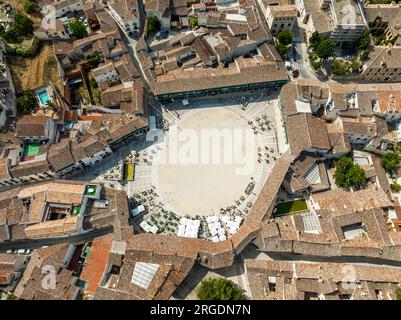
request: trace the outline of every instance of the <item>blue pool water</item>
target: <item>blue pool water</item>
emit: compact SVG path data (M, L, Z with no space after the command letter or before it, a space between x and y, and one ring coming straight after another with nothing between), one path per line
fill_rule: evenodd
M42 90L37 93L41 104L44 105L49 101L51 100L48 94L47 90Z

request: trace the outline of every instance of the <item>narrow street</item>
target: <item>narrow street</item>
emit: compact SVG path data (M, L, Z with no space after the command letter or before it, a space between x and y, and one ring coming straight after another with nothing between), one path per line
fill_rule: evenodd
M121 32L123 41L127 47L135 66L140 73L142 78L149 89L150 87L149 82L145 74L141 64L139 61L138 56L136 50L136 46L138 41L131 36L119 25L117 20L115 20L113 16L110 12L106 5L105 10L116 23L119 28ZM141 24L139 30L140 30L136 38L139 39L143 33L145 24L146 17L144 7L142 0L137 0L138 4L139 11Z
M4 242L0 243L0 252L5 252L10 249L35 249L40 248L44 246L48 246L60 244L64 243L77 244L85 242L91 241L96 238L106 234L112 232L112 227L96 230L90 230L86 232L77 234L64 236L60 237L41 239L32 239L20 240L8 242Z
M298 24L294 28L294 39L296 51L297 51L296 56L296 61L294 63L295 68L299 70L299 78L318 80L308 61L307 45L304 33L304 29L300 18L298 18Z

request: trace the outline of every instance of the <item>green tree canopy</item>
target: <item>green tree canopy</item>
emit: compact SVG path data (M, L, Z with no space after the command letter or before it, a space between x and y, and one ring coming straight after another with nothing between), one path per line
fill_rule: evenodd
M8 293L6 300L17 300L17 298L14 294L10 293L9 295Z
M12 27L10 27L7 31L2 34L3 39L7 42L10 43L19 43L21 42L21 38L17 31Z
M280 44L287 45L291 44L293 37L293 35L289 29L284 29L277 34L277 38Z
M25 0L23 6L25 12L29 14L36 12L38 7L36 2L29 0Z
M349 69L348 64L347 62L336 59L336 60L333 61L331 65L332 67L332 73L335 75L341 76L346 75Z
M15 13L13 17L14 21L12 25L12 27L19 35L26 36L32 33L33 31L33 23L31 19L24 15L19 13Z
M69 23L69 27L73 35L79 39L81 39L87 36L87 31L86 27L84 23L81 19L74 19Z
M401 300L401 288L397 288L396 292L396 296L397 300Z
M401 185L397 183L394 183L390 184L391 191L392 190L397 192L401 191Z
M311 36L309 39L310 44L313 49L316 50L317 47L320 43L321 42L321 38L318 32L316 30Z
M34 91L27 91L22 94L22 96L18 99L17 106L18 114L21 115L28 115L35 111L37 111L39 107L37 99L35 95Z
M368 48L371 42L371 36L370 38L371 31L369 27L358 40L357 39L356 45L358 49L365 50Z
M287 50L287 46L286 46L281 43L277 43L275 47L277 51L280 55L282 57L284 57L285 53L286 55Z
M331 39L322 39L315 49L315 52L319 58L324 59L326 59L332 56L333 56L334 52L335 44L333 40Z
M381 165L388 171L393 171L399 167L399 158L398 154L390 152L383 155L382 154L381 161Z
M201 285L199 289L197 294L199 299L204 300L245 300L245 296L242 294L240 289L231 281L227 279L223 278L214 278L202 280Z
M159 20L158 20L156 16L151 16L147 18L147 31L150 33L155 33L160 30L161 25Z
M370 50L365 50L361 53L360 58L361 59L359 60L364 61L368 58L370 52L368 51Z
M353 57L350 63L350 66L353 72L355 72L359 71L362 66L362 65L359 61L357 57Z
M335 181L337 186L347 189L354 186L360 186L366 182L365 172L358 164L354 164L352 158L344 156L337 160L335 166L336 166L336 170L334 174Z
M189 24L190 28L193 28L198 25L198 18L196 17L191 17L193 16L189 17Z

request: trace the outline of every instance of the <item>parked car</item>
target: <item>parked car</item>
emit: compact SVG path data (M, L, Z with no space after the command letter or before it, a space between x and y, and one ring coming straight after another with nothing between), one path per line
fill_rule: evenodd
M144 206L145 205L139 205L139 206L133 209L132 209L131 213L133 217L134 217L138 215L146 210Z
M255 186L255 183L254 182L250 182L246 188L245 190L245 194L249 195L253 190Z
M167 37L169 33L169 31L165 30L161 31L158 31L156 34L156 38L159 39Z

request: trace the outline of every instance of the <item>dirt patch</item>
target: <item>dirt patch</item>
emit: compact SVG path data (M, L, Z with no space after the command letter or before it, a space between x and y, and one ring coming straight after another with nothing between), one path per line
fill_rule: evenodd
M17 92L20 92L28 90L33 90L47 85L48 80L52 80L61 93L62 91L62 83L58 72L56 60L53 53L53 49L52 45L45 43L41 43L38 50L36 57L29 59L14 56L9 58L9 64L15 88Z
M16 7L19 11L21 13L27 16L32 20L35 25L40 25L41 23L42 17L41 19L40 13L27 14L24 10L23 6L25 1L23 0L7 0L2 2L5 4L10 4Z

